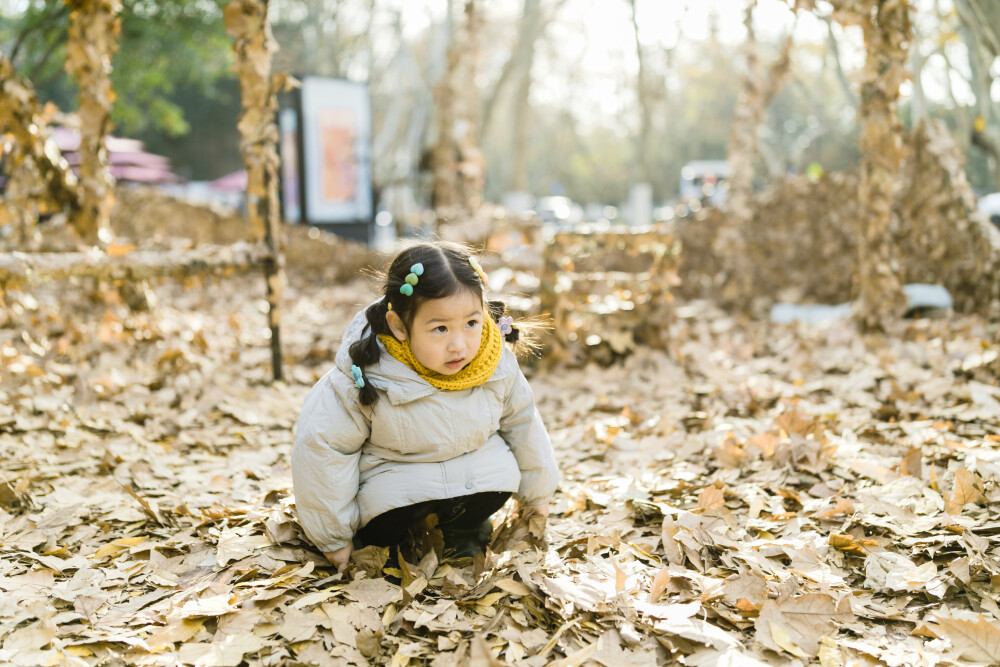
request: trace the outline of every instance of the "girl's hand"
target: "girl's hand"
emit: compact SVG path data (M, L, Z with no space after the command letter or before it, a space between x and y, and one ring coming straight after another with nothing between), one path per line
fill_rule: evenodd
M324 554L329 561L337 567L338 573L342 573L346 567L350 559L353 549L353 545L349 543L348 545L336 551L330 552L325 552Z
M550 510L549 503L545 503L540 505L524 506L524 510L530 513L533 512L541 515L545 517L549 517Z

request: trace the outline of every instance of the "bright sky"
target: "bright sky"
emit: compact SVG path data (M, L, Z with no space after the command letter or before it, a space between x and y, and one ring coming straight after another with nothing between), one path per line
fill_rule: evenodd
M557 102L572 99L588 112L577 117L595 122L619 116L625 107L633 104L632 82L637 66L629 0L565 0L539 49L533 97L539 102ZM648 53L657 54L677 42L704 39L714 19L722 42L738 44L746 37L742 23L747 0L637 0L641 39ZM775 43L794 26L797 43L825 43L827 25L809 12L800 12L797 23L784 0L760 0L755 15L755 27L759 41ZM382 47L392 52L396 46L384 40L392 34L393 13L399 10L406 35L413 38L444 17L447 0L376 0L382 17L375 31L383 36ZM921 80L928 99L950 103L947 84L949 74L943 58L925 41L922 48L929 57ZM842 62L848 73L863 65L863 45L859 28L844 30L836 26ZM959 103L971 103L975 100L963 76L968 75L964 46L957 42L949 47L949 58L957 72L951 73L951 86ZM926 35L935 31L934 3L939 1L944 9L950 9L952 0L911 0L917 8L914 17L918 33ZM521 11L524 0L483 0L483 7L489 18L505 17L515 22ZM356 9L358 26L364 25L367 1L343 4L350 21L350 9ZM0 8L8 11L21 11L26 0L0 0ZM913 85L907 82L902 89L903 96L912 95ZM994 98L1000 101L1000 79L994 89ZM453 0L458 15L461 11L463 0ZM543 6L551 5L557 0L542 0Z
M637 0L641 35L644 43L654 47L657 43L669 44L677 40L679 27L686 38L700 39L707 36L710 16L715 15L722 40L733 44L743 40L745 33L742 23L747 0ZM565 0L564 6L560 9L556 23L582 28L577 35L588 43L585 65L593 66L606 61L608 52L623 46L634 58L633 33L629 0ZM401 7L406 32L413 36L426 28L430 20L440 20L445 14L446 0L382 0L385 6ZM755 24L759 40L774 40L793 25L793 15L783 0L760 0L755 16ZM485 8L490 15L516 17L522 9L523 0L485 0ZM803 16L797 30L797 37L815 41L824 39L825 26L818 18Z
M538 84L533 93L542 102L573 98L592 110L594 117L616 117L631 100L631 94L623 94L637 68L629 0L566 0L554 24L548 28L546 47L539 49ZM745 38L743 19L747 0L637 0L641 41L653 53L658 45L671 47L681 34L685 40L706 38L713 16L722 41L736 45ZM807 12L800 12L798 22L784 0L760 0L755 16L755 30L760 41L775 43L794 26L796 42L822 43L826 41L826 25L821 19ZM430 22L444 16L446 0L379 0L401 8L406 34L414 35L425 29ZM922 79L927 98L945 101L947 97L947 70L941 56L932 56L927 63ZM863 65L863 43L859 28L844 30L835 25L844 67L849 72ZM524 0L485 0L484 6L489 15L517 18ZM914 0L919 11L914 15L918 29L925 34L933 29L932 0ZM972 102L971 90L956 72L950 77L959 102ZM948 54L955 68L967 74L964 47L955 44L957 50ZM912 94L912 83L901 88L904 96ZM950 0L943 0L943 6L950 7ZM563 61L561 71L557 59Z

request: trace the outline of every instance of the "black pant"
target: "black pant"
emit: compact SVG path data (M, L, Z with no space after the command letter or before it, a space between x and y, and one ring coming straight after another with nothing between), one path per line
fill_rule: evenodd
M438 516L438 525L445 537L466 536L471 537L479 534L488 518L503 506L512 494L508 492L481 492L461 497L427 501L391 510L375 517L365 526L358 531L357 536L363 545L390 546L402 545L406 542L411 530L432 513ZM484 540L489 537L488 531Z

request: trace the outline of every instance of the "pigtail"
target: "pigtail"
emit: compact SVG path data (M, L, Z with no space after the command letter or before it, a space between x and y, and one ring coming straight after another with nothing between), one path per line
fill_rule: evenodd
M351 344L349 352L353 365L361 369L361 378L365 385L359 389L359 400L362 405L369 406L375 403L378 398L378 393L364 372L365 367L372 365L378 362L381 352L378 344L377 335L389 333L386 317L388 310L388 300L384 298L367 307L366 314L367 324L365 328L369 333Z
M500 325L500 319L507 314L507 308L505 302L498 300L486 301L487 307L492 318ZM504 336L506 342L514 344L516 350L516 345L520 338L520 331L518 327L511 325L511 332Z
M541 349L540 340L542 333L551 328L551 322L546 318L535 317L521 320L515 326L511 324L511 333L505 335L505 341L513 344L514 350L520 358L539 356ZM487 301L487 306L490 316L500 325L499 319L507 314L507 307L505 302L499 300Z

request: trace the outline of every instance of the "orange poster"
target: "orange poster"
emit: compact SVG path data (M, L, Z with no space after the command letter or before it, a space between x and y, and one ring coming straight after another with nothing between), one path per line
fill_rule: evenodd
M358 182L358 165L354 147L356 142L357 125L354 113L352 109L327 107L320 110L319 117L323 175L322 182L322 198L329 203L350 202L355 199Z

